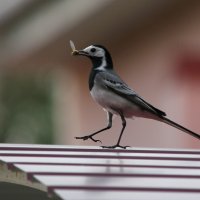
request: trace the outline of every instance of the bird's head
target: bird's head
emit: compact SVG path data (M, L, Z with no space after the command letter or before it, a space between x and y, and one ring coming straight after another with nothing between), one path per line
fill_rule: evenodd
M88 57L92 62L93 64L93 68L98 69L102 69L102 70L106 68L112 68L113 64L112 63L112 59L110 55L110 54L106 48L101 45L91 45L81 50L73 50L72 55L79 55Z

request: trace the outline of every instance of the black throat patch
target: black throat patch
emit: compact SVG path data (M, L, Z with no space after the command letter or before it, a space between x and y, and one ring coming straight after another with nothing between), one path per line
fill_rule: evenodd
M90 73L89 80L89 90L91 91L94 85L94 81L95 77L97 74L98 73L101 71L92 69Z
M94 70L95 69L99 68L102 64L103 62L103 58L101 57L90 57L90 58L92 62Z

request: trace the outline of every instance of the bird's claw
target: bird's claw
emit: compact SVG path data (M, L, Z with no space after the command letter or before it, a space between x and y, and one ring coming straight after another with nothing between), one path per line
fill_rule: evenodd
M131 146L122 146L118 144L115 145L111 146L100 146L103 148L114 149L118 147L119 148L125 149Z
M102 143L101 140L97 140L92 137L93 136L89 135L87 136L79 137L75 137L75 139L79 139L86 140L90 139L95 142L99 142Z

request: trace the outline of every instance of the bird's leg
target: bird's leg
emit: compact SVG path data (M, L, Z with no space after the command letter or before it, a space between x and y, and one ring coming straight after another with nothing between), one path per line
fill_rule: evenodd
M106 127L89 135L80 137L74 137L77 139L81 139L86 140L90 139L95 142L102 142L99 140L97 140L92 137L99 133L111 128L112 126L112 120L113 114L109 112L107 112L108 118L108 123Z
M126 121L122 113L119 113L122 121L122 127L121 131L117 144L112 146L102 146L102 148L109 148L113 149L118 147L121 148L126 149L127 147L131 147L129 146L121 146L120 143L124 130L126 126Z

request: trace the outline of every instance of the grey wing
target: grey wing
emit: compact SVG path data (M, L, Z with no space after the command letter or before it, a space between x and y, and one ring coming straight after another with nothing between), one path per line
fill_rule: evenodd
M101 84L102 84L108 88L108 89L117 94L136 104L143 110L149 111L150 112L154 114L160 116L158 117L166 116L165 112L162 111L156 108L141 98L136 92L129 88L127 84L121 80L119 76L112 71L110 73L104 72L98 73L99 79L100 81L101 79Z

